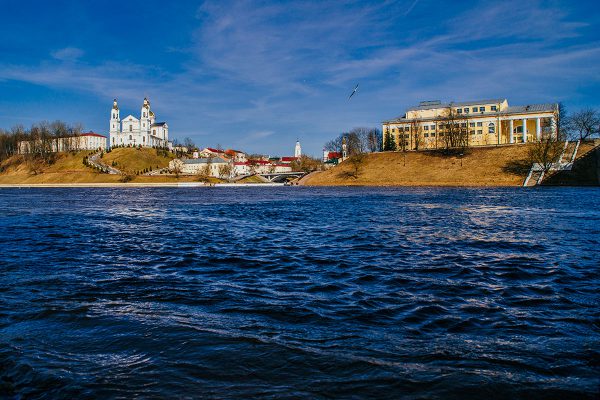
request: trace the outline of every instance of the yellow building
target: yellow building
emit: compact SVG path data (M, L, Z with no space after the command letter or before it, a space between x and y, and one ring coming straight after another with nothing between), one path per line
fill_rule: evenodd
M534 104L522 106L509 106L507 99L485 100L443 104L439 101L427 101L407 110L404 116L383 122L383 145L385 150L386 137L392 136L398 150L412 150L457 147L457 136L461 145L474 146L520 143L539 140L544 133L553 134L555 130L558 104Z

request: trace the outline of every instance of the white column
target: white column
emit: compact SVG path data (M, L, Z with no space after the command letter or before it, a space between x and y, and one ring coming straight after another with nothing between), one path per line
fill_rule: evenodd
M541 128L540 117L536 118L536 140L539 141L540 141L541 137Z
M509 121L509 143L514 143L513 125L513 121L511 118Z
M522 119L523 133L523 143L526 143L527 141L527 128L526 119L524 118Z

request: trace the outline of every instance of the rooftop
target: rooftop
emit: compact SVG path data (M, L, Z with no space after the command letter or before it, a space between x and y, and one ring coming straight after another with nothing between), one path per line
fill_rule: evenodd
M210 163L215 164L227 163L228 162L219 157L213 157L211 158L207 158L189 159L185 159L181 161L185 164L206 164Z
M426 110L442 108L451 107L458 107L475 105L490 104L499 104L507 100L503 98L498 98L496 99L491 99L471 101L462 102L458 102L442 103L437 101L425 102L421 102L420 105L409 108L407 111L411 111Z

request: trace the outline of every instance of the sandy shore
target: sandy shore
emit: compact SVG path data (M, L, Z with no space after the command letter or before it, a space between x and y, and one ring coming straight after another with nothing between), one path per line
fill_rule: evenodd
M206 184L201 182L141 182L137 183L133 182L127 183L52 183L30 184L0 184L0 188L110 188L117 187L121 188L158 187L174 187L178 188L195 187L273 187L286 186L282 183L243 184L229 183Z

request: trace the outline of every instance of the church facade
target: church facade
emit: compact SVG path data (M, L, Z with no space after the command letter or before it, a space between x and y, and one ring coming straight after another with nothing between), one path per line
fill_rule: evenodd
M168 126L166 122L156 122L155 116L154 112L150 110L150 103L146 97L144 99L139 119L130 114L122 120L120 118L120 113L117 101L118 100L114 99L110 121L110 137L109 141L110 147L122 146L163 147L170 147L168 132Z

